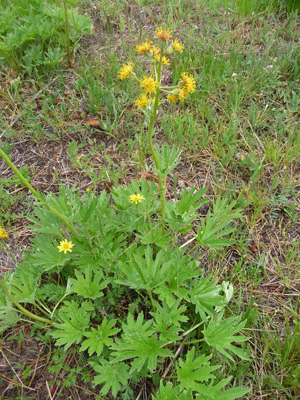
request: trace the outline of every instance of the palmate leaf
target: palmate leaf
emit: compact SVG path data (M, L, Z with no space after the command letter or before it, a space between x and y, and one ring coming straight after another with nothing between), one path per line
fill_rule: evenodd
M116 342L110 348L115 351L111 354L115 357L113 362L121 361L133 358L136 358L132 363L131 373L136 370L140 371L144 364L148 361L148 368L151 372L156 368L159 357L173 357L172 353L169 350L162 348L167 342L166 340L157 340L154 335L154 331L151 325L152 325L153 321L149 320L144 323L143 313L139 313L136 322L131 314L128 315L127 324L122 323L123 333L121 339L116 339Z
M241 317L231 317L227 319L222 319L223 315L223 311L214 319L210 320L208 325L203 331L204 339L206 343L213 347L224 355L231 360L234 361L233 357L232 357L228 351L230 351L235 354L239 357L244 360L249 360L249 358L245 352L236 346L232 345L232 342L238 343L242 343L249 339L243 336L235 336L235 334L241 331L245 325L247 321L246 320L241 322Z
M35 300L35 295L38 285L38 277L26 270L18 270L16 274L13 276L12 281L10 286L11 292L19 303L29 303L33 304Z
M27 216L27 219L34 224L31 229L35 232L37 232L47 234L55 235L59 236L61 232L61 226L62 224L58 217L56 216L51 212L43 208L39 208L35 207L35 213L39 219L39 220L36 218L32 216Z
M172 240L171 233L170 231L162 231L160 223L151 229L146 225L142 226L141 228L136 235L141 241L141 243L146 245L149 244L155 245L161 248L166 248L168 243Z
M8 328L14 325L19 321L21 317L20 316L17 312L13 305L1 291L0 292L0 334L1 334Z
M208 381L216 377L211 373L222 366L219 365L215 366L211 366L209 361L212 356L199 356L195 358L195 346L186 354L186 361L182 361L181 357L176 365L176 369L181 390L186 389L194 391L200 391L201 386L200 383Z
M190 192L184 189L177 203L169 202L167 203L166 208L168 223L171 229L181 233L186 233L192 228L192 224L198 216L197 211L200 207L208 201L208 199L201 199L205 192L206 188L201 189L197 191L196 188L191 188Z
M154 167L155 172L159 175L164 178L177 166L180 160L180 156L182 151L182 149L176 149L174 146L170 147L165 143L163 143L160 149L156 148L156 153L159 163L159 168Z
M179 386L173 387L173 385L171 382L167 382L165 387L163 382L161 382L158 394L154 395L152 395L152 400L191 400L192 396L190 391L184 391L182 393Z
M232 388L224 391L223 389L230 381L233 377L229 377L221 381L214 386L212 382L207 386L201 385L201 391L202 393L196 396L196 399L201 400L234 400L243 396L251 391L251 389L237 388Z
M105 289L110 281L109 279L104 279L103 273L99 268L95 271L90 264L85 268L84 273L77 271L75 273L76 279L71 278L70 280L72 284L72 291L86 298L95 299L103 296L102 288Z
M151 290L161 284L165 281L171 268L172 262L169 258L170 253L163 250L159 251L155 258L153 256L153 250L151 246L141 246L136 252L132 253L126 263L120 261L119 264L120 271L124 278L114 282L116 283L123 284L137 290L142 289Z
M144 319L143 312L142 312L140 313L139 313L138 317L135 321L132 314L128 314L127 321L127 323L122 323L123 332L122 337L124 340L131 339L142 336L147 337L151 336L154 332L152 325L153 321L149 320L144 323Z
M100 365L96 363L91 363L95 371L99 373L99 375L95 376L94 381L95 384L104 385L101 390L102 395L106 395L109 391L111 387L112 390L112 396L115 397L120 389L122 385L127 385L127 383L130 378L130 373L128 372L129 368L126 364L122 363L118 363L114 364L103 360Z
M111 345L111 349L115 350L111 355L115 357L113 362L123 361L128 359L135 358L131 365L130 373L133 373L135 370L140 371L147 361L148 370L152 372L156 368L160 358L171 357L175 356L167 349L161 348L169 342L165 340L157 340L154 335L150 337L137 337L133 339L126 338L129 340L125 342L117 339L115 344Z
M117 321L113 320L107 322L107 318L104 318L101 324L97 329L91 327L91 331L84 334L88 339L84 340L80 349L80 351L85 351L87 348L90 357L95 351L98 357L102 353L104 345L108 346L112 344L114 340L109 337L114 335L121 330L117 328L112 329Z
M67 261L71 258L70 253L63 254L63 252L59 252L57 247L58 243L55 246L52 242L52 236L46 235L41 235L35 237L33 241L33 246L35 249L35 251L29 254L27 258L34 266L38 266L42 272L50 270L56 268L63 267Z
M135 210L137 211L137 215L145 212L146 211L152 213L159 209L160 203L157 199L158 190L156 186L154 181L149 184L148 180L144 179L131 181L133 182L125 186L118 186L113 188L113 194L112 196L116 204L116 209L120 211L124 211L130 209L130 214L127 215L127 219L131 218L132 211ZM137 204L130 202L129 196L133 194L138 194L138 193L144 196L145 199Z
M219 196L213 206L213 214L212 216L210 209L207 214L206 221L202 220L197 233L197 240L200 245L216 249L220 249L231 244L230 240L223 237L235 230L231 225L231 223L234 218L240 218L241 214L240 210L231 211L237 202L233 200L228 206L226 198L222 200Z
M171 263L171 267L168 271L168 275L165 276L165 281L154 290L155 293L158 294L160 301L166 301L170 308L175 302L177 297L185 300L190 302L190 291L189 287L191 278L200 276L203 274L203 270L199 268L199 264L196 260L192 260L187 256L183 254L183 248L181 251L172 253L168 256L168 259Z
M71 345L75 343L77 344L81 342L84 335L89 326L90 315L87 311L87 307L85 307L85 303L82 304L80 308L79 308L78 304L73 301L71 302L65 302L66 305L62 307L59 313L59 317L65 322L61 323L54 323L54 327L58 329L50 334L55 338L58 339L55 344L58 345L65 345L65 349L68 349Z
M178 299L170 308L165 301L162 306L157 302L155 302L156 311L149 313L155 318L155 322L154 326L156 331L160 333L160 338L164 340L175 341L179 340L179 336L178 333L184 329L180 329L181 322L185 322L189 319L183 315L187 308L186 306L179 307L181 300L182 299Z
M190 290L190 294L191 302L196 305L196 310L200 315L203 321L206 322L208 316L212 317L214 312L214 307L222 307L226 305L226 301L225 296L221 295L222 287L217 285L216 287L217 279L211 281L211 275L209 275L204 279L200 279L194 280L195 283L193 288Z
M203 195L205 194L206 188L203 188L197 191L196 188L191 188L191 190L187 191L186 188L182 192L181 196L176 205L177 212L183 215L186 213L188 214L192 214L208 201L208 199L204 199L200 200Z

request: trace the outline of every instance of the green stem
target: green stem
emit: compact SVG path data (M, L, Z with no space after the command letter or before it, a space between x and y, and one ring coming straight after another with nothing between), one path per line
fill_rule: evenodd
M196 245L185 254L188 255L198 247L199 247L199 244Z
M181 343L180 343L181 338L182 339L190 333L196 329L204 323L203 321L199 323L185 332L181 335L180 336L180 340L175 343L176 345L179 344L187 344L187 342ZM174 342L171 342L171 341L167 343L160 347L164 347L171 344L174 344Z
M25 315L32 319L48 324L52 324L53 322L52 320L46 319L38 316L30 312L23 307L14 297L8 290L4 282L0 278L0 287L4 292L11 302Z
M184 345L193 344L200 342L203 342L204 340L205 339L201 339L192 341L186 342L184 342Z
M140 113L138 118L139 122L139 126L141 127L140 139L139 143L140 151L140 162L141 170L144 171L145 171L144 151L144 124L143 126L141 122Z
M153 143L153 139L152 137L154 124L157 112L159 101L160 91L161 93L160 87L158 87L156 91L155 99L153 107L153 111L150 120L148 131L148 140L151 153L154 160L155 166L158 171L159 171L160 166L159 161L154 149ZM158 175L159 186L160 192L161 190L162 201L161 212L163 220L165 217L165 199L163 196L164 186L162 177ZM160 85L160 78L161 74L162 62L163 52L161 51L160 55L160 59L158 64L157 73L157 80ZM164 228L164 220L162 223L162 227Z
M52 206L48 205L44 197L32 187L28 181L23 175L15 166L11 161L8 156L4 153L2 149L0 147L0 155L19 178L23 183L31 192L34 196L36 198L42 202L48 209L50 211L58 217L64 224L73 234L80 243L82 240L74 226L70 223L55 209Z
M17 266L18 263L16 258L12 252L11 251L9 247L5 241L4 240L3 238L2 241L5 248L14 260Z
M151 302L153 309L154 312L156 312L156 308L154 302L151 290L148 291L148 292Z
M48 316L48 313L43 309L36 303L34 301L33 305L39 309L42 313Z
M68 18L67 5L65 0L63 0L64 5L64 9L66 22L66 39L68 63L68 67L71 67L72 65L72 61L70 49L70 37L69 22Z

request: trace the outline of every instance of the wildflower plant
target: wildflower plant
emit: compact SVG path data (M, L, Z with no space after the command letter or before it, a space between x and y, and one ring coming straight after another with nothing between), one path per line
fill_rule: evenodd
M171 62L170 57L173 52L183 53L184 46L176 38L172 41L172 31L160 27L156 29L154 36L155 43L149 39L144 40L141 44L136 45L136 52L145 57L150 61L151 69L150 73L139 79L134 71L134 64L130 62L122 66L119 72L118 78L122 80L130 78L136 80L142 92L135 102L135 106L145 112L147 118L149 115L148 138L148 143L154 162L156 172L157 170L162 202L161 206L162 218L164 220L166 213L166 181L162 174L161 167L165 160L169 161L171 153L174 155L173 149L164 147L163 157L159 155L159 151L155 150L153 143L153 133L157 111L160 103L160 97L164 94L170 103L176 103L184 101L189 95L195 92L196 86L195 78L190 74L184 71L181 75L181 78L177 85L169 86L163 86L162 80L163 69L171 66ZM179 151L169 164L172 165L173 170L179 158ZM144 143L141 137L140 143ZM141 152L143 155L143 149L141 148Z
M17 323L24 315L35 323L35 329L46 330L54 344L67 350L72 347L78 354L84 354L92 371L93 383L101 396L117 399L136 398L135 391L146 378L150 383L152 400L176 399L181 400L202 399L229 400L243 397L251 389L238 387L226 388L233 377L223 375L221 364L249 359L246 344L247 338L242 331L246 323L240 316L226 316L226 307L233 295L233 286L227 282L219 282L200 267L201 247L219 250L231 244L230 234L235 228L235 221L242 217L235 201L217 198L205 218L197 225L199 210L208 200L204 198L205 188L184 190L176 201L166 201L166 178L178 162L180 151L164 144L159 151L155 150L152 141L155 118L161 93L180 102L196 89L194 78L187 72L182 73L180 82L172 87L163 87L161 81L162 68L168 67L171 51L183 51L183 47L176 39L171 41L171 31L159 28L155 31L156 45L147 39L136 48L138 53L148 57L152 63L153 71L140 79L135 76L133 63L124 64L119 73L119 79L135 78L143 91L136 101L137 107L150 111L148 139L159 183L142 180L113 188L111 193L94 194L92 189L81 193L74 188L61 187L58 195L49 192L45 197L35 190L0 148L0 155L37 199L34 216L29 217L35 236L32 240L31 250L18 265L15 272L0 279L0 325L2 330ZM184 236L192 232L198 231L192 238Z

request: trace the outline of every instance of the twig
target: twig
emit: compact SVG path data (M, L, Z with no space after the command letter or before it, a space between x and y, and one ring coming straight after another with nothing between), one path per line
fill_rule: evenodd
M181 352L184 346L184 343L182 343L177 350L174 357L174 360L176 360ZM162 376L161 381L162 379L162 378L166 377L169 372L170 369L172 365L172 362L170 362L168 366ZM187 341L187 338L185 338L183 342Z
M31 102L32 102L38 98L43 91L44 90L53 84L60 76L59 74L58 76L53 79L47 84L38 92L36 93L30 101ZM0 138L1 139L4 134L7 133L8 130L14 126L16 122L18 122L23 115L26 110L23 109L15 119L9 126L8 128L1 133Z
M49 387L47 379L46 381L46 385L50 400L54 400L51 394L50 388Z

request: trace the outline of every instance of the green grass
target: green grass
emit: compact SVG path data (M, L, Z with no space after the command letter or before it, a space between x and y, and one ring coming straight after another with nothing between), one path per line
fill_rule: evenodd
M117 79L117 72L123 63L131 61L142 71L133 47L142 40L151 36L156 26L168 26L185 46L184 54L174 56L174 73L168 78L176 83L182 71L191 71L197 80L197 90L183 106L163 104L156 130L156 138L184 148L182 166L176 173L176 181L185 179L198 187L209 185L208 195L212 198L219 194L238 201L238 205L243 207L244 218L234 236L235 244L229 251L204 254L202 264L215 276L233 283L236 289L235 298L227 312L233 315L243 312L248 320L245 333L250 339L252 361L224 367L227 375L232 375L239 384L251 383L254 391L246 398L253 399L266 398L270 399L295 398L299 397L300 362L299 287L299 218L300 152L299 117L300 95L299 17L296 2L254 0L168 1L143 0L129 1L115 0L96 2L85 0L80 6L94 19L95 29L94 37L84 40L77 53L74 70L59 69L37 77L20 76L20 82L15 87L7 69L1 69L0 101L4 111L0 116L0 127L5 130L21 111L23 117L6 133L4 141L14 144L24 138L31 143L68 141L70 163L81 171L91 186L98 187L107 179L115 183L130 170L137 173L139 144L137 136L141 129L143 120L133 105L138 89L131 81L122 82ZM99 144L100 131L81 124L88 113L97 117L110 138L117 137L112 145ZM0 190L0 201L13 211L17 197L10 198L6 188ZM60 75L54 86L43 90L38 99L32 103L30 99L56 75ZM6 216L2 205L0 209L1 224L15 222L15 218ZM76 161L81 149L86 150L80 164ZM99 167L97 157L99 153L104 154ZM79 143L69 148L73 140Z

